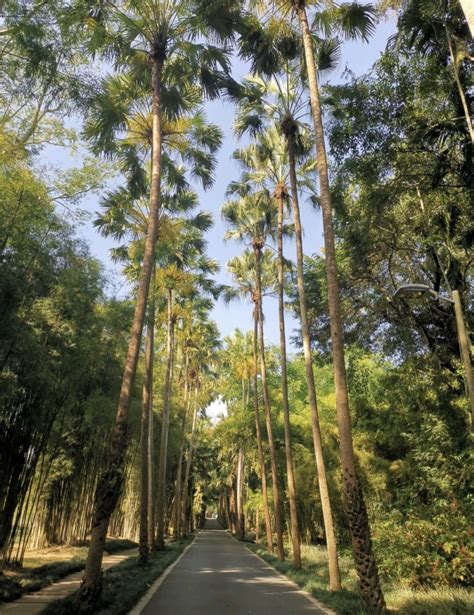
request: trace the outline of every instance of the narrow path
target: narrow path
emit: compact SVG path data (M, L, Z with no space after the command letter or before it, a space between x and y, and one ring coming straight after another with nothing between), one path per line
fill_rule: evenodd
M314 600L268 566L241 543L235 540L214 520L207 520L205 530L199 534L194 542L156 591L141 612L144 615L239 615L247 614L262 615L266 614L277 615L327 615L332 612L324 607L319 608Z
M0 606L0 615L38 615L49 603L66 597L78 589L83 575L83 570L67 576L60 580L36 592L27 594L16 600ZM128 549L128 550L109 555L105 555L103 559L103 569L107 569L118 564L128 558L137 554L137 549Z

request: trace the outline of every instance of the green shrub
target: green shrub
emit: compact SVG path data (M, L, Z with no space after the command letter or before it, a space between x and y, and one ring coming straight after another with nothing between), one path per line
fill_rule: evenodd
M388 517L373 524L375 545L380 572L384 580L392 582L402 580L408 583L410 587L432 587L441 585L456 586L468 586L473 580L473 564L472 539L469 535L467 519L463 515L444 513L428 518L423 518L412 511L406 516L394 510Z

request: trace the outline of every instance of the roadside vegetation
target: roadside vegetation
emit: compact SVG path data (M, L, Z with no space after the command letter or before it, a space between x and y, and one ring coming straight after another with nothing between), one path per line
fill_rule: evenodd
M35 592L73 573L84 569L88 546L87 541L81 546L64 546L52 547L35 551L26 552L22 565L5 566L0 577L0 602L10 602L28 593ZM111 554L137 548L137 543L127 539L119 539L106 539L105 554Z
M368 612L360 597L357 586L357 578L353 570L350 552L343 553L340 557L340 566L343 590L336 593L328 591L327 558L323 547L304 545L302 549L302 569L296 569L288 562L280 562L264 548L253 545L248 547L279 572L285 575L319 601L332 609L339 615L363 615ZM391 613L398 613L402 615L463 615L474 611L474 595L469 589L447 587L436 589L413 589L403 578L396 581L391 577L383 578L387 605Z
M94 612L100 615L126 615L139 601L150 588L153 583L179 556L187 545L191 543L193 538L189 537L180 541L170 543L165 551L161 551L153 555L145 566L140 566L138 562L138 556L131 557L117 565L105 571L103 575L103 592ZM66 599L52 603L42 612L46 615L68 615L75 610L76 597L74 594Z

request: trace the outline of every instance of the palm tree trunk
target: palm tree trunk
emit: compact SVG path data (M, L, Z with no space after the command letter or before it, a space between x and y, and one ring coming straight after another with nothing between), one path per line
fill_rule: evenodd
M147 536L149 551L153 551L155 548L155 495L154 469L155 458L154 453L154 423L153 400L153 372L151 372L150 395L151 397L149 406L148 433L148 443L147 452L148 456L147 465L148 472L147 474L148 520ZM154 351L155 323L155 306L154 301L150 304L150 322L149 326L152 327L152 347ZM154 352L152 352L152 362L154 358ZM151 369L153 369L153 363Z
M168 289L168 323L167 346L167 364L164 387L160 448L158 480L157 521L156 550L165 550L165 544L164 540L165 532L166 498L166 479L169 424L171 395L173 366L174 344L174 326L175 320L173 306L173 293L172 289Z
M186 384L185 393L185 407L182 419L180 435L179 457L175 489L175 506L173 528L173 535L178 541L181 537L182 495L182 474L184 450L184 446L186 427L186 422L190 407L190 398L187 385Z
M182 512L182 535L186 537L189 532L190 522L190 518L193 515L188 515L189 481L192 459L194 447L196 430L198 409L197 399L198 389L196 385L195 390L195 398L193 418L189 448L186 462L184 483L183 487Z
M313 443L318 476L318 480L326 539L328 555L329 585L331 591L341 590L341 584L336 542L323 453L316 392L310 343L310 334L304 285L302 232L297 191L296 166L294 146L294 133L289 125L285 134L288 146L292 207L293 208L297 257L297 278L305 367L312 426Z
M337 269L335 243L332 216L332 209L324 134L312 40L304 4L300 3L297 8L302 33L308 77L317 153L317 166L319 174L320 190L325 246L325 255L328 291L328 299L334 370L337 415L343 476L345 501L349 522L354 556L362 593L367 604L378 609L384 609L385 605L371 540L369 522L362 489L357 476L353 447L345 366L340 298Z
M123 472L124 460L127 447L128 418L139 355L147 302L155 257L155 251L160 203L162 132L161 123L161 76L163 61L162 54L154 53L152 59L152 73L153 95L152 109L153 123L152 171L150 198L150 207L143 261L129 343L117 411L106 468L100 479L96 490L93 522L90 544L84 574L76 603L77 612L92 612L101 592L101 568L106 536L110 517L115 508L120 497L124 481Z
M269 508L266 475L260 419L258 393L258 323L259 317L258 313L257 302L255 302L254 314L253 349L254 371L253 369L254 385L254 407L256 430L257 447L261 478L264 518L267 542L267 548L270 553L274 553L273 546L273 541L270 512Z
M239 537L242 541L245 537L245 528L243 508L243 489L244 467L244 452L242 447L239 447L238 457L237 464L237 468L236 501L237 507L237 525Z
M290 516L292 548L293 552L293 566L297 569L301 568L301 559L300 536L297 511L297 503L291 440L290 415L288 393L287 363L286 342L284 296L284 272L283 249L283 224L284 202L288 195L285 186L279 185L275 193L278 209L278 236L277 241L278 257L277 261L278 269L278 289L280 344L281 364L281 383L284 420L285 450Z
M152 313L154 307L150 301L145 347L145 370L143 386L143 391L141 425L141 439L140 443L141 457L141 483L140 506L139 552L139 563L144 564L148 563L149 548L148 529L148 516L149 512L148 508L149 500L148 495L149 463L149 432L150 416L152 411L153 391L153 369L154 347L154 316Z
M282 528L282 511L280 489L278 479L278 473L275 442L274 441L272 425L266 366L263 321L262 296L261 283L261 251L262 247L260 243L254 247L256 260L256 281L257 303L259 315L260 361L260 368L262 383L265 415L270 454L272 478L272 490L274 502L275 530L277 537L277 555L279 560L284 561L283 531Z

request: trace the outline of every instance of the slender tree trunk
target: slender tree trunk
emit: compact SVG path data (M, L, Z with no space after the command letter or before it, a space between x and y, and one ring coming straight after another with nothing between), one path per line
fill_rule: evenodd
M297 511L297 503L293 460L291 444L291 438L290 415L288 393L287 361L286 344L285 319L284 296L284 271L283 248L283 233L284 201L289 197L285 186L279 185L275 193L278 209L278 236L277 240L278 246L278 289L280 344L281 364L281 383L284 420L285 450L290 516L293 557L293 566L297 569L301 568L301 559L300 536Z
M301 26L309 84L317 153L317 166L319 174L320 190L325 246L325 256L334 371L337 415L343 476L345 501L348 515L354 556L362 593L367 604L378 609L385 609L385 604L372 545L369 522L362 489L357 474L353 447L345 366L340 298L337 269L335 243L332 216L332 209L324 134L312 40L304 2L296 6Z
M187 384L186 386L185 395L185 407L182 419L180 435L180 441L179 456L175 490L175 506L173 528L173 534L176 539L179 540L181 536L181 521L182 511L181 507L182 501L182 473L184 450L184 446L186 427L186 421L190 406L190 401Z
M150 284L155 256L155 250L160 202L161 158L162 140L161 117L161 77L163 58L162 50L155 50L152 59L153 101L152 105L153 129L152 170L150 200L150 208L142 267L129 344L109 454L106 468L99 481L96 492L91 539L82 584L78 594L76 607L78 612L92 612L101 592L102 585L101 568L106 536L110 517L119 500L123 485L123 467L127 444L128 418L137 366Z
M254 371L253 369L254 387L254 408L256 429L257 449L260 468L262 489L262 494L265 528L266 532L267 548L270 553L274 553L273 545L273 541L270 512L269 508L267 486L265 463L264 459L263 444L260 420L258 393L258 323L259 317L257 303L255 301L254 314L253 351Z
M237 524L239 537L242 541L245 537L245 528L243 508L243 489L244 467L244 452L242 447L239 447L237 466L237 479L236 492L237 508Z
M272 478L272 489L274 501L275 530L277 537L277 556L282 562L284 558L283 534L282 525L282 511L280 489L278 478L278 473L275 442L274 442L267 377L266 366L263 321L262 296L261 281L261 252L262 246L260 243L254 246L256 261L256 281L257 303L259 315L260 358L260 366L263 394L265 415L270 454Z
M152 393L153 387L154 322L154 318L151 312L154 307L151 302L149 308L149 318L147 326L145 349L145 369L143 387L142 412L141 421L141 440L140 444L141 460L141 483L140 506L139 552L139 562L145 565L148 561L149 550L148 527L148 506L149 500L148 496L149 460L149 424L153 397Z
M329 582L330 591L336 591L341 589L341 584L337 552L337 546L334 529L322 445L312 358L310 343L310 334L304 285L302 232L297 191L296 166L294 146L294 134L290 126L283 126L287 140L289 160L292 208L293 207L297 257L297 280L305 367L311 418L313 443L318 476L318 480L328 554Z
M188 515L189 484L190 473L195 440L198 409L197 399L198 389L196 385L195 390L195 403L190 441L185 469L185 475L183 488L182 511L182 535L187 536L189 532L190 521L190 517L192 517L192 510L190 515Z
M153 399L153 372L151 370L151 378L150 393L151 397L149 406L148 433L148 450L147 448L148 459L147 463L148 469L147 477L148 517L147 539L150 553L155 550L155 491L154 468L155 461L154 448L154 422ZM154 302L150 305L151 314L150 327L153 327L153 345L154 347L155 325L155 305ZM152 360L155 358L153 352ZM151 369L153 370L153 365Z
M168 322L167 345L167 363L164 387L162 420L161 431L158 480L157 521L156 550L165 550L165 530L166 502L166 482L168 439L173 367L174 349L174 329L175 321L173 301L173 293L172 289L168 289Z
M257 507L256 511L255 522L255 541L256 545L259 545L259 532L260 528L259 527L260 523L259 514L259 510Z

